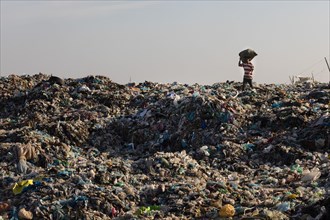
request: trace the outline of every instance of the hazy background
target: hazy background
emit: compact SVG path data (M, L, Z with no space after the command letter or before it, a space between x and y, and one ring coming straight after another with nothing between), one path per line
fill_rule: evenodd
M160 83L169 82L211 84L228 80L242 81L243 69L238 67L238 54L242 49L253 48L259 55L252 61L255 65L255 74L254 81L258 83L289 83L289 76L294 75L311 76L312 72L317 81L329 82L329 73L325 63L324 56L329 60L330 5L328 0L322 1L120 1L1 1L1 76L12 74L35 74L40 72L68 78L78 78L90 75L104 75L119 83L151 81Z

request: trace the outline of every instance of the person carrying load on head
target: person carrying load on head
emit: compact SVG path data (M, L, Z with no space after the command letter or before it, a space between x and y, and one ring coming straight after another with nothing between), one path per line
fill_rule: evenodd
M256 52L250 49L248 49L239 53L240 58L239 61L238 66L243 67L244 71L243 83L242 90L246 90L245 89L247 83L249 84L252 89L253 87L252 81L253 77L254 66L251 61L257 54Z

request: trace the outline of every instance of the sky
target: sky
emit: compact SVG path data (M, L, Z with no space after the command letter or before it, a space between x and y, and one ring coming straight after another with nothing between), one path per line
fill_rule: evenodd
M324 58L329 62L330 50L330 0L318 1L313 0L297 1L278 0L274 1L172 1L37 1L20 1L0 0L1 32L0 44L1 48L1 76L16 75L32 75L40 72L66 78L80 78L92 75L108 76L113 81L121 84L149 81L161 83L170 83L174 82L192 84L196 83L210 85L228 80L233 81L242 81L243 69L238 66L239 52L250 47L259 54L252 61L255 66L253 81L257 83L290 83L289 76L314 76L315 80L328 83L330 75Z

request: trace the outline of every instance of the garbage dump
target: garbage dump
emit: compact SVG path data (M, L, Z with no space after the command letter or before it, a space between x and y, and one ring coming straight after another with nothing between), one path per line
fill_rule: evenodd
M64 79L40 73L32 76L26 75L22 76L12 75L0 79L0 219L218 219L330 219L330 117L329 113L330 90L327 84L317 83L312 87L307 87L303 84L290 85L278 84L261 84L252 89L241 92L239 82L216 83L212 85L145 82L120 85L103 76L89 76L77 79Z

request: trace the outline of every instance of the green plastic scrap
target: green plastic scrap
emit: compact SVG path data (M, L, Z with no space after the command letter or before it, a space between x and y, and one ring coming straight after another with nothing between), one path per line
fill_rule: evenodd
M218 190L221 194L227 194L228 192L228 190L221 188Z
M184 174L185 173L185 169L182 167L180 167L178 171L179 174Z
M136 214L140 216L140 215L144 215L145 214L149 215L153 212L151 211L156 211L160 210L160 206L151 206L145 207L144 206L140 207L137 211Z
M124 183L123 182L119 182L115 184L115 186L122 187L124 186Z
M291 171L294 171L292 172L296 171L301 174L303 171L303 169L298 165L300 164L296 164L291 167Z

